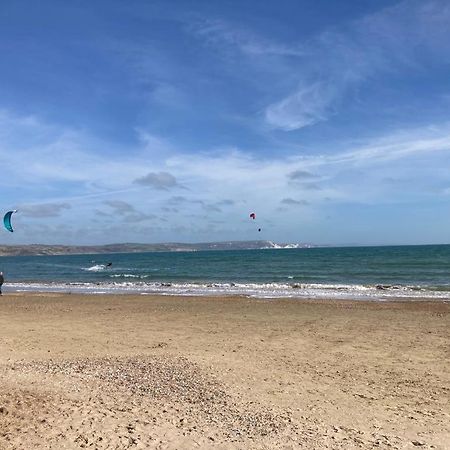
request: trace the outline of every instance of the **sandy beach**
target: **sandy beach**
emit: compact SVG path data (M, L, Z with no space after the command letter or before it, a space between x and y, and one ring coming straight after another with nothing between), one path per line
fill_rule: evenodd
M369 449L450 448L450 304L423 302L385 302L261 300L238 297L224 298L115 295L8 294L0 298L0 449L50 448L55 449L95 448L100 449L148 448L173 449L207 448L230 449Z

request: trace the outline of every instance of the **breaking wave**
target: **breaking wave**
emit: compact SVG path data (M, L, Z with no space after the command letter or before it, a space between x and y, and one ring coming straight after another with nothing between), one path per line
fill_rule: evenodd
M377 300L382 301L399 299L422 300L437 300L450 301L450 288L446 286L438 287L418 286L380 285L322 284L272 283L208 283L152 282L136 281L101 282L47 283L9 283L9 290L18 292L31 291L85 293L137 294L150 295L154 294L163 295L206 296L245 296L257 298L327 299ZM141 276L130 275L129 278L145 278Z

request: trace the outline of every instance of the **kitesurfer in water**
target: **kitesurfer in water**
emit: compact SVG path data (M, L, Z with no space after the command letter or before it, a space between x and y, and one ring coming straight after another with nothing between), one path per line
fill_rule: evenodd
M4 282L4 277L3 272L0 272L0 295L2 295L2 286Z
M256 218L256 213L253 212L249 214L249 217L253 220L257 219ZM258 228L258 232L261 232L261 228Z

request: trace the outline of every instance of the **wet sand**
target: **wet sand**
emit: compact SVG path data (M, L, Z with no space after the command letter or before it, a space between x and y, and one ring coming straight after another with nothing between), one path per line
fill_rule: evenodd
M0 449L50 448L55 449L95 448L100 449L148 448L287 449L421 448L450 449L450 304L425 302L388 302L260 300L244 298L168 297L128 295L8 294L0 298Z

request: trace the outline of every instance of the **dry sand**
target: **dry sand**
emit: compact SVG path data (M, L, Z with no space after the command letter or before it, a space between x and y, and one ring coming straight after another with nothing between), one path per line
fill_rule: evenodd
M419 302L387 303L315 301L261 300L242 298L214 298L37 294L10 294L0 297L0 448L15 449L50 448L55 449L96 448L100 449L149 448L188 449L192 448L237 449L367 449L450 448L450 304Z

